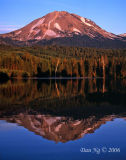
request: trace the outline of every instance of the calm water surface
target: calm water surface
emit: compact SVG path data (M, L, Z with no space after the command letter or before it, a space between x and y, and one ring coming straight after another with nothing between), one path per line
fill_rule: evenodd
M75 80L24 80L1 82L0 85L0 160L67 160L120 160L126 160L126 85L126 80L117 81L113 80L91 79L79 80L73 79Z

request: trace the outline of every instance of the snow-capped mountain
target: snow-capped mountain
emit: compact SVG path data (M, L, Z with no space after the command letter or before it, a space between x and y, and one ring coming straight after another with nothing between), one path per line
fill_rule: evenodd
M89 117L84 119L76 120L72 119L74 118L62 117L56 117L48 115L49 116L43 115L28 115L20 113L19 115L14 115L10 117L5 117L1 119L6 121L16 123L21 126L28 129L28 130L33 132L38 135L39 135L46 139L55 141L56 143L61 142L65 143L71 140L76 140L81 138L87 134L89 134L94 133L96 129L97 129L102 125L109 121L112 121L116 116L109 115L105 117L98 118L94 116Z
M93 43L94 47L95 45L97 46L99 42L101 43L105 42L104 46L106 44L106 40L109 40L109 44L111 47L110 42L114 41L120 41L124 41L124 40L121 35L116 35L112 33L106 31L101 28L92 21L86 18L79 16L78 15L69 13L65 11L54 11L42 17L31 22L31 23L20 29L9 33L0 35L3 41L4 38L8 38L14 41L25 42L29 42L34 41L34 43L43 44L43 42L49 44L47 43L51 44L54 43L62 45L71 45L84 46ZM117 42L116 43L117 46Z

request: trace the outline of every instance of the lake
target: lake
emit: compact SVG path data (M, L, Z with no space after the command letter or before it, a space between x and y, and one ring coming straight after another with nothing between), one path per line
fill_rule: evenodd
M22 80L11 80L4 82L0 82L0 160L67 160L120 160L126 160L126 137L125 139L126 131L126 79L119 80L107 79L108 80L100 79L39 79L29 80L26 79Z

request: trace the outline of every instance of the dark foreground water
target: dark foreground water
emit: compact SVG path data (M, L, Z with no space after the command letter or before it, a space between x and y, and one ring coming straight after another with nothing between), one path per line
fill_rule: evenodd
M126 160L126 80L122 80L118 81L112 80L93 79L77 80L24 80L1 82L0 85L0 160L67 160L120 160Z

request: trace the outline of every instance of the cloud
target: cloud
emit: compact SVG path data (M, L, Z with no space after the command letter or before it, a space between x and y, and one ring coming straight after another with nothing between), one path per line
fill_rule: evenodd
M5 33L13 31L18 29L22 27L19 25L1 25L0 23L0 33Z
M0 23L0 27L10 27L11 28L16 27L20 27L20 25L1 25Z

